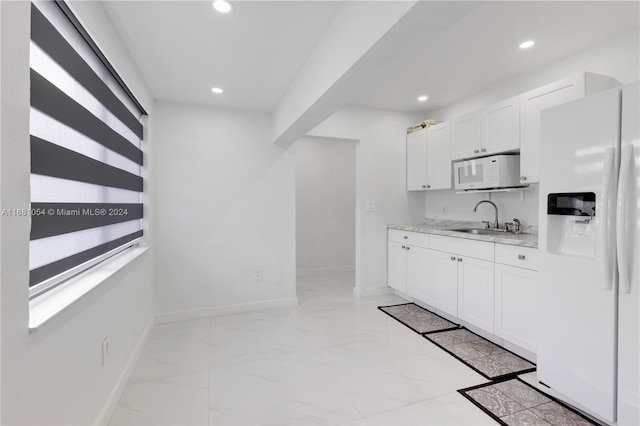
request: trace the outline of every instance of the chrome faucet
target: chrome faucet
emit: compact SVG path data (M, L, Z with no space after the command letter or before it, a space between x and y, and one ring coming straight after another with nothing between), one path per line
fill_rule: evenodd
M476 205L473 210L475 212L477 211L477 207L481 204L484 203L488 203L492 205L494 207L495 211L495 216L494 227L495 229L499 229L498 213L498 209L496 205L496 204L491 201L487 200L480 200Z
M520 220L516 218L514 218L513 221L515 224L515 228L514 232L517 233L521 233L521 230L522 224Z

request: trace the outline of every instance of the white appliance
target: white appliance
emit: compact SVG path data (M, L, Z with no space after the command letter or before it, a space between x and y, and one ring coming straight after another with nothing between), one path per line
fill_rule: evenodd
M538 340L538 381L551 388L551 393L599 419L611 424L640 425L640 351L639 347L640 325L640 161L639 100L640 84L635 84L602 92L543 111L541 117L541 157L539 229L539 288L540 324Z
M501 188L520 186L520 155L495 155L493 156L455 162L453 165L453 169L455 189L462 190L471 190Z

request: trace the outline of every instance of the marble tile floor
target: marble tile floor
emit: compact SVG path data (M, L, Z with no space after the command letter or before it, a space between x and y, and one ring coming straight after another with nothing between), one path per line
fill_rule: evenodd
M334 273L306 273L298 277L299 306L292 308L230 315L165 324L155 326L110 421L111 425L343 425L425 425L429 424L474 425L497 423L455 390L482 384L487 380L418 334L378 310L377 306L404 303L403 299L393 295L364 298L353 297L354 272Z

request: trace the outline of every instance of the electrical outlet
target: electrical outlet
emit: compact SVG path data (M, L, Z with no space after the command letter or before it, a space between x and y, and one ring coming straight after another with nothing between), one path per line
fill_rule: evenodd
M367 211L370 212L375 212L376 210L376 202L374 201L368 201L366 204Z
M258 281L261 280L262 280L262 271L263 270L259 269L255 271L254 280Z
M110 344L110 340L108 336L107 336L103 339L102 344L102 366L104 367L107 363L109 356Z

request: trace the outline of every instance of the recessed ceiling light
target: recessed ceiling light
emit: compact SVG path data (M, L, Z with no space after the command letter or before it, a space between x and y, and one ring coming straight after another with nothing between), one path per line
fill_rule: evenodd
M425 95L422 95L418 97L418 100L421 102L423 102L427 100L429 98Z
M232 10L232 6L230 2L226 0L214 0L213 5L214 9L221 13L228 13Z
M215 87L211 89L212 92L216 94L220 94L223 93L223 89L222 89L218 87Z
M520 49L526 49L532 47L535 43L534 41L530 40L528 41L522 42L519 46Z

